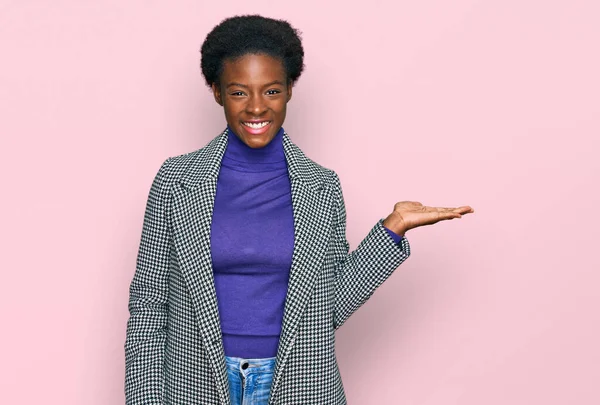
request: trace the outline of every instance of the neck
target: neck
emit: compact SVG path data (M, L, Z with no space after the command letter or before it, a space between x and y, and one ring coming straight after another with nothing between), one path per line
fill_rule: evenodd
M245 144L228 125L228 143L226 151L226 156L230 159L241 162L254 163L271 163L285 161L285 156L283 146L283 127L279 129L279 130L275 136L268 144L261 148L252 148Z

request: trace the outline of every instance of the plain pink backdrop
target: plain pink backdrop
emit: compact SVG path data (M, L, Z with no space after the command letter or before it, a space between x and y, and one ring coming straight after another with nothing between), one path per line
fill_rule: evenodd
M348 213L348 236L353 249L376 221L388 214L397 200L414 200L434 206L472 205L476 212L463 218L409 231L412 255L337 334L337 353L349 404L472 405L600 404L599 218L600 8L598 1L499 0L326 2L322 1L162 1L0 0L0 96L2 248L0 363L0 403L9 404L103 405L124 403L124 345L129 284L133 275L146 200L151 181L164 158L201 148L225 127L224 115L205 86L199 70L199 48L207 32L222 19L235 14L256 13L287 19L303 32L306 69L294 90L284 128L312 159L337 171L343 183Z

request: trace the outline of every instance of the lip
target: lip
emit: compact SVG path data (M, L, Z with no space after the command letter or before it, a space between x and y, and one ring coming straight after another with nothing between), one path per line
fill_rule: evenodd
M253 135L261 135L268 131L269 130L271 125L272 125L272 121L268 120L245 120L247 121L242 121L241 124L246 132L247 132ZM255 123L267 122L269 123L260 128L252 128L244 124L246 122L251 123Z

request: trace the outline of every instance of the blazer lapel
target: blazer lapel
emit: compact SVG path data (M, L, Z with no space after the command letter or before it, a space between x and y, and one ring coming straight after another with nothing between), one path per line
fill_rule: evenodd
M220 343L222 339L210 249L210 234L215 195L220 164L227 144L227 136L225 132L212 141L196 155L195 160L191 162L181 179L179 187L176 186L173 192L173 225L174 241L180 266L180 270L189 290L197 321L208 356L214 372L218 389L224 403L228 403L229 396L226 366L223 348Z
M331 228L333 198L331 188L327 186L323 169L307 158L299 148L284 134L283 142L290 178L295 231L294 248L287 293L282 327L271 391L272 397L281 384L281 377L298 332L298 326L302 315L305 310L322 266L321 264L327 247L328 238Z

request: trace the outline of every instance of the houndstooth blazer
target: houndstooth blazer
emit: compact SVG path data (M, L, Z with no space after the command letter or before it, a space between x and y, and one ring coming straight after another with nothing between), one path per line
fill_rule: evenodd
M150 188L137 259L136 270L129 289L129 312L124 349L126 365L125 380L126 403L132 405L169 404L230 405L227 373L215 291L210 248L210 234L212 214L220 165L227 143L226 130L203 147L193 152L165 159ZM283 142L291 185L295 238L281 334L269 400L269 405L347 404L335 353L335 332L374 292L411 253L406 237L397 245L387 233L380 219L356 249L350 253L346 235L346 213L340 182L336 173L313 162L284 133Z

